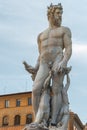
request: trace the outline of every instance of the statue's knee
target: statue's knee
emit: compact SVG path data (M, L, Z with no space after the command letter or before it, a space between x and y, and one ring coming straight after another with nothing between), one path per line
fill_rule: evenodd
M33 87L32 92L33 95L37 95L38 93L38 91L36 87Z
M40 95L41 91L40 86L39 85L35 85L34 83L32 91L33 96L34 95Z

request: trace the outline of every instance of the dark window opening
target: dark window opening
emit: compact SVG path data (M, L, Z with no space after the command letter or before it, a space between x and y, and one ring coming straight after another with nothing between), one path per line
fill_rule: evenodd
M4 116L3 119L3 121L2 125L4 126L8 126L9 122L8 116Z
M16 115L14 119L14 125L20 125L20 115Z
M32 121L32 114L28 114L26 117L26 124L30 124Z
M28 105L32 105L32 98L30 98L32 97L28 98Z
M20 105L20 100L18 98L16 101L16 106L19 107Z
M5 100L5 108L8 108L9 106L9 100Z

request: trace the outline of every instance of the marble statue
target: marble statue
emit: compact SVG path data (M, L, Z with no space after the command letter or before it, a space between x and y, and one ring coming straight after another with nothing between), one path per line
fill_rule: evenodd
M27 64L28 63L24 61L23 63L27 71L32 74L32 78L34 82L33 84L32 93L32 103L34 111L35 119L35 121L28 126L24 128L24 130L37 129L48 129L52 130L56 129L60 130L66 130L69 118L69 103L68 98L67 91L69 87L70 83L69 73L71 69L71 67L67 67L69 59L70 59L72 52L72 51L71 30L67 27L61 26L63 9L61 3L58 3L58 5L55 5L51 4L48 8L47 12L47 16L49 24L49 27L42 32L38 35L38 47L39 55L35 67L33 67ZM64 85L63 81L65 76L67 77L67 82L65 86Z

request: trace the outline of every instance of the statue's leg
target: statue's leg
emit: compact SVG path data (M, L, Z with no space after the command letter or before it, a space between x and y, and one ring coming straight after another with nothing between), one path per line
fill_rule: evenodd
M63 85L64 74L60 73L55 75L54 74L52 81L53 79L52 92L53 93L52 100L52 107L51 105L52 109L51 107L52 111L52 118L51 123L52 125L56 125L57 121L57 117L61 108L62 104L62 94L61 93Z
M69 105L67 103L64 107L64 113L61 121L62 123L62 128L63 126L65 130L67 130L69 118Z
M47 122L49 117L50 109L50 104L49 106L50 99L50 95L45 92L48 90L45 90L42 94L39 105L38 111L36 115L35 122L37 123L41 123L42 121L45 126Z
M38 110L40 100L41 92L43 85L43 84L49 73L49 69L47 64L45 63L43 64L41 64L38 71L33 85L32 94L32 103L34 111L35 116Z

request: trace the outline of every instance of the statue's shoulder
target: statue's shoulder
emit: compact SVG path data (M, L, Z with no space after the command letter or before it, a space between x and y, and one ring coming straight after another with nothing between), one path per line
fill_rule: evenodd
M43 30L42 34L47 34L48 33L50 29L48 28L44 30Z
M71 31L69 27L64 26L60 27L62 28L64 33L71 37Z
M43 30L40 34L39 32L38 38L40 38L40 36L50 30L49 29L48 27L47 29Z
M39 33L39 34L37 38L37 43L40 43L41 37L41 36L43 32Z
M49 31L49 28L48 28L46 29L39 34L38 37L38 41L41 41L49 35L47 35Z

